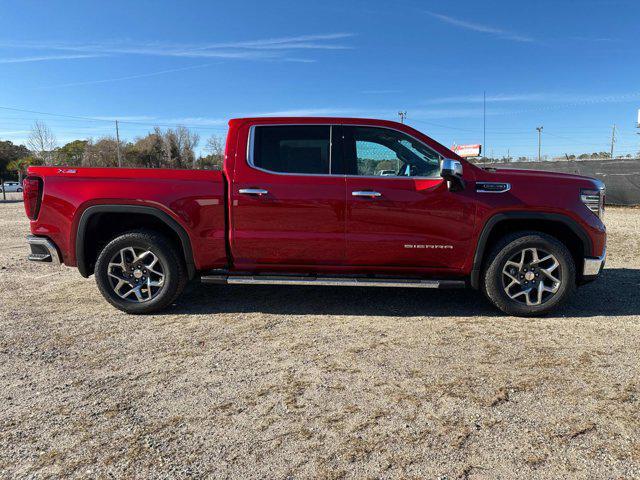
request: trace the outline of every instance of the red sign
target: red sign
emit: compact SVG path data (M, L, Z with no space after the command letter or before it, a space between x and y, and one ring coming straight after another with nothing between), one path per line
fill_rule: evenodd
M451 148L455 153L464 158L471 157L477 157L481 155L481 151L482 149L480 144L470 144L468 145L455 145Z

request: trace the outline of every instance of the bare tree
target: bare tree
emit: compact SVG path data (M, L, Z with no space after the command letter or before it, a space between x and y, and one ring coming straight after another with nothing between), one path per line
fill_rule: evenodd
M221 170L224 156L224 143L221 137L213 135L207 139L205 149L207 155L199 159L200 168Z
M45 123L38 120L33 125L27 143L30 149L34 154L38 158L46 165L52 165L53 161L54 151L57 147L57 142L55 136Z
M183 126L178 126L175 133L177 141L178 150L180 153L181 159L185 166L190 164L192 169L196 169L196 159L195 150L200 140L199 134L192 132L187 128Z
M155 135L162 140L162 155L163 159L160 165L170 169L176 162L179 162L175 139L175 133L169 128L165 133L158 127L154 127L154 135Z
M199 141L199 135L190 131L189 129L183 126L179 126L175 129L168 129L163 133L157 126L154 133L163 139L163 147L165 162L169 168L187 168L191 167L195 168L195 148Z
M103 137L94 142L93 140L89 140L84 149L82 159L82 166L101 167L114 167L118 166L117 151L118 147L117 140L112 137Z
M214 135L207 139L207 143L205 149L210 155L222 156L224 152L224 145L221 137Z

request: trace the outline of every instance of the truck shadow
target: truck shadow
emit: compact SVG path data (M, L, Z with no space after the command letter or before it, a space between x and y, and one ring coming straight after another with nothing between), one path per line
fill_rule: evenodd
M465 317L482 316L505 316L493 307L480 292L469 289L443 290L391 288L328 287L316 286L224 286L206 285L192 282L175 306L164 313L169 314L187 314L204 315L220 313L249 313L258 312L271 314L298 315L399 316L403 317L424 316L434 317L457 316ZM613 268L605 270L601 278L594 282L581 287L565 306L555 312L550 316L579 317L590 317L604 315L640 315L640 269Z

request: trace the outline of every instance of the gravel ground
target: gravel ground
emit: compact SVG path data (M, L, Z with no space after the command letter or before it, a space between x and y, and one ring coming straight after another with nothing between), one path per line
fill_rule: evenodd
M570 303L553 317L529 320L501 316L476 292L293 287L234 287L191 285L177 305L163 315L130 317L111 308L100 296L93 281L82 279L76 270L27 263L24 238L29 228L20 203L0 203L0 476L6 478L172 478L195 477L238 478L640 478L640 209L609 208L606 219L610 231L608 264L602 279L580 289Z

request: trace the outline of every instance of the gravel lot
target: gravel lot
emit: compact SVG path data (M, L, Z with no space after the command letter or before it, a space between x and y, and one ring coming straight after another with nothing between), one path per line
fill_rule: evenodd
M89 477L106 478L210 477L223 478L639 478L640 466L640 209L608 209L609 257L604 277L583 288L556 317L528 320L501 316L477 292L361 289L351 288L191 286L178 304L165 314L145 317L123 315L103 301L93 280L82 279L75 269L55 269L25 261L28 226L21 203L0 203L0 476L7 478Z

